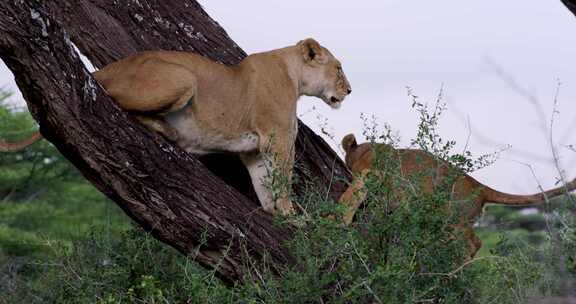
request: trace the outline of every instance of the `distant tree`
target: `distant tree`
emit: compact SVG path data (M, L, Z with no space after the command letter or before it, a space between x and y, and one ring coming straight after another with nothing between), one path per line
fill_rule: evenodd
M36 195L41 191L71 178L80 178L77 172L53 146L46 141L42 141L26 149L11 153L0 153L0 201L13 200L24 200ZM17 141L28 136L38 127L27 112L9 104L6 99L12 94L0 88L0 138L12 141Z

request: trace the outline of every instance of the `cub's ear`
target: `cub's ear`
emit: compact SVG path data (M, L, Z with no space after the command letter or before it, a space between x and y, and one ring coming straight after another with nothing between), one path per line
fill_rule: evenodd
M351 150L357 147L357 142L355 138L354 134L351 133L343 137L341 144L346 154L350 153Z
M316 61L319 63L324 63L326 57L323 49L317 41L312 38L308 38L299 42L298 45L301 51L305 62Z

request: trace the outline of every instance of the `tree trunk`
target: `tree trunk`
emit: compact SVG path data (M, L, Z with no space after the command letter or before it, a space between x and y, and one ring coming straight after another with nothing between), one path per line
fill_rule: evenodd
M576 16L576 0L561 0L564 5Z
M121 111L93 79L77 55L76 47L98 68L138 51L158 49L193 51L225 64L236 64L246 55L202 9L197 2L190 0L82 0L73 1L5 0L0 3L0 56L11 70L33 116L38 121L42 135L51 142L101 191L114 201L137 223L157 238L196 260L203 265L215 269L221 278L230 281L242 279L247 259L258 265L265 260L278 267L294 262L282 244L291 234L274 224L272 217L261 210L245 170L235 156L217 155L198 159L147 130ZM344 190L350 175L343 163L324 141L300 122L297 144L297 164L295 170L299 178L294 187L296 194L302 194L308 187L320 190L336 200Z

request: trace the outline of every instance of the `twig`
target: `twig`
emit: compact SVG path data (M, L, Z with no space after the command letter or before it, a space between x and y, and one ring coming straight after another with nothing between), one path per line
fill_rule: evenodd
M447 273L423 273L419 275L439 276L444 276L451 277L462 270L469 265L478 261L488 259L504 259L504 257L498 256L483 256L485 257L480 257L472 259L467 261L457 268Z

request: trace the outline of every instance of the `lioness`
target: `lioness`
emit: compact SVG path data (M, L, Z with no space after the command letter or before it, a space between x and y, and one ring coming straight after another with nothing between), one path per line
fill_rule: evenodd
M94 73L94 77L121 108L135 114L144 125L174 141L188 152L199 154L225 152L238 154L248 170L257 195L264 210L272 213L289 214L294 211L287 189L283 190L275 202L268 186L272 177L271 172L291 178L294 159L294 145L297 133L297 100L303 95L319 97L335 110L352 90L340 63L326 48L313 39L306 39L290 47L250 55L235 67L220 64L193 53L165 51L151 51L138 53L108 65ZM11 148L5 143L5 150Z
M349 134L342 139L342 146L346 153L345 160L346 164L356 176L349 187L338 201L346 206L346 210L343 220L345 224L350 224L357 210L361 205L367 194L363 188L366 177L371 172L377 152L383 153L390 152L392 156L398 157L400 174L405 177L429 170L434 170L435 174L425 174L421 184L424 191L430 192L434 191L434 185L447 175L450 166L427 152L416 149L394 149L391 145L366 143L357 144L354 134ZM492 203L508 205L523 205L543 203L546 199L564 194L569 191L576 189L576 179L563 186L540 193L529 195L515 195L500 192L482 184L467 174L461 174L454 184L452 192L452 202L471 202L464 206L458 206L461 208L460 221L456 228L461 230L467 241L470 256L473 257L482 245L481 241L475 234L473 228L474 223L482 212L485 203ZM395 195L402 195L401 191L396 191Z

